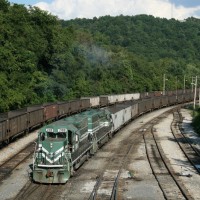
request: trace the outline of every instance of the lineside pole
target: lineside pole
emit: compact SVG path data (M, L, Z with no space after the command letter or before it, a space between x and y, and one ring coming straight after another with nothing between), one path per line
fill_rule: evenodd
M197 87L197 75L195 78L195 86L194 97L194 101L193 110L195 110L196 99Z
M199 88L199 109L200 107L200 86Z

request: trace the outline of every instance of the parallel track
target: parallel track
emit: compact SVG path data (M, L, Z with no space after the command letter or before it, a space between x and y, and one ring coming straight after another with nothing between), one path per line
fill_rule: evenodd
M128 143L128 140L125 146L124 147L114 154L113 158L109 161L99 176L92 192L89 198L89 200L100 200L104 199L106 200L115 199L120 196L120 192L118 192L117 188L119 179L122 169L126 163L128 159L129 154L132 148L137 142L141 137L141 135L138 135L136 139L132 143Z
M25 185L25 186L14 199L15 200L28 200L26 199L33 200L43 199L41 200L49 199L47 200L52 199L53 193L57 190L55 189L59 189L59 185L55 185L53 186L50 184L36 184L30 181Z
M159 186L163 193L165 199L186 199L191 200L193 199L185 187L181 182L181 181L175 173L170 164L169 161L163 151L158 139L154 133L154 131L153 126L157 123L156 120L152 126L153 127L148 128L143 135L145 144L147 157L154 175L157 181Z
M99 177L90 196L88 200L103 200L101 199L110 200L121 199L120 189L118 192L118 188L121 171L126 164L128 160L130 152L131 152L131 148L134 147L143 136L143 134L135 134L133 133L137 133L142 131L140 130L147 130L151 129L152 125L156 123L162 118L165 117L162 115L152 120L147 124L143 125L143 127L133 132L131 137L126 140L125 144L122 149L121 147L121 151L120 155L119 152L114 154L113 159L108 162L107 166L107 170L104 169L104 170ZM105 189L110 191L106 195ZM136 137L137 136L135 135L137 135L138 139L132 137ZM166 112L169 113L170 111ZM108 170L111 169L113 170Z
M179 126L180 120L181 122L181 117L179 111L172 113L174 114L174 118L172 123L171 126L172 133L174 137L179 145L179 146L189 161L200 175L200 168L197 167L200 165L200 154L199 150L195 147L193 145L190 139L186 137L182 131L180 130Z
M165 198L168 199L192 199L182 184L180 184L178 178L170 167L168 162L158 142L156 137L153 132L153 127L158 121L166 116L166 113L165 113L149 122L140 129L144 129L143 134L138 134L138 139L139 141L143 135L145 142L148 160L149 160L152 170ZM118 191L118 187L121 171L123 167L126 163L127 159L132 148L137 143L137 139L133 133L131 137L124 141L123 149L119 149L119 151L113 153L113 157L106 166L101 172L98 178L95 186L88 200L99 199L121 199L121 191ZM27 184L17 196L15 199L17 200L22 199L55 199L54 196L65 187L58 185L52 185L36 184L29 182ZM32 149L29 152L27 146L27 152L22 150L19 155L18 159L11 158L6 167L6 163L0 166L0 171L9 167L10 166L15 166L2 176L2 180L6 176L18 165L22 162L33 153L33 150L33 146L28 148ZM104 189L110 192L106 193L105 194ZM133 132L139 132L139 129ZM134 140L131 140L133 136ZM68 187L67 183L65 186ZM166 112L169 113L170 111ZM1 173L0 176L1 179Z
M23 162L33 154L34 150L35 143L33 142L31 143L29 143L26 147L16 154L3 163L0 167L0 181L1 181L8 177L11 173L17 166Z

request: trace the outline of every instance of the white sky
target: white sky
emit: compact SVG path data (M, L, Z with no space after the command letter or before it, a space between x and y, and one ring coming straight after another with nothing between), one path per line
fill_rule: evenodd
M192 16L200 19L200 0L140 0L45 0L41 1L30 1L33 5L48 11L53 14L58 16L61 19L65 19L65 20L77 18L90 18L108 15L114 16L122 14L125 15L130 15L145 14L152 15L156 17L167 18L173 18L181 20L185 19ZM20 0L15 0L16 3L20 2ZM26 6L29 2L27 0Z

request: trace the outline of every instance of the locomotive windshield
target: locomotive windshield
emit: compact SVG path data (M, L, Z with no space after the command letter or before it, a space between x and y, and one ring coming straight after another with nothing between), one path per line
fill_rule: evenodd
M49 132L48 134L48 138L52 138L52 139L56 138L56 134L53 132Z
M48 135L48 139L52 140L55 139L65 139L67 136L65 132L53 133L55 132L49 132Z
M57 132L57 138L66 138L66 133L59 132L58 134Z

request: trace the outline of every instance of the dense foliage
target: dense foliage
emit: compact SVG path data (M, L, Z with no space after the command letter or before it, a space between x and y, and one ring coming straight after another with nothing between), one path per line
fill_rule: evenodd
M195 110L194 112L193 110L193 118L192 125L196 133L200 134L200 122L199 124L200 120L200 108L198 105L196 109ZM193 108L189 108L191 109L191 113Z
M162 83L163 73L167 76L166 87L169 90L179 88L183 88L183 78L185 74L187 80L186 84L189 88L192 76L200 73L200 19L189 18L183 22L178 21L174 19L168 20L145 15L133 16L124 16L112 17L108 16L90 19L78 19L67 21L61 21L56 17L35 7L26 8L25 6L16 4L11 4L6 0L0 0L0 102L0 111L19 108L31 104L60 100L66 100L83 96L92 96L104 94L119 93L125 93L145 91L162 90Z

